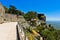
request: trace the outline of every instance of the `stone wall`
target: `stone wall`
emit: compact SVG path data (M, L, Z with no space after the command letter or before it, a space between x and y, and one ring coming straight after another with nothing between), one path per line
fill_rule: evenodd
M4 7L1 5L1 2L0 5L0 23L3 23L4 19L5 11Z
M12 22L16 22L17 20L17 15L11 14L6 13L4 19L4 21Z
M7 22L16 22L17 20L17 15L8 13L5 13L5 10L1 3L0 4L0 23Z

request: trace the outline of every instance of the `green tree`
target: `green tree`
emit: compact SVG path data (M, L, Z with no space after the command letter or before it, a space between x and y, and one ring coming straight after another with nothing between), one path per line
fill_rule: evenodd
M8 11L9 13L16 14L16 7L12 5L10 5L10 7Z
M53 32L52 32L47 29L43 30L42 30L41 34L44 38L44 40L56 40L53 34Z
M8 8L5 6L4 5L5 13L8 13Z
M26 18L30 20L33 18L36 18L37 17L37 13L38 12L30 11L25 14L25 18Z
M60 30L56 30L55 29L54 34L56 40L60 40Z
M20 11L21 10L16 10L16 14L19 15L23 15L24 17L24 12Z

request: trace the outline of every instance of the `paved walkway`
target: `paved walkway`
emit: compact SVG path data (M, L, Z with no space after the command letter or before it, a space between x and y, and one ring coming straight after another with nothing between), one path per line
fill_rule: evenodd
M8 22L10 23L6 23L0 24L0 40L17 40L16 27L17 22Z

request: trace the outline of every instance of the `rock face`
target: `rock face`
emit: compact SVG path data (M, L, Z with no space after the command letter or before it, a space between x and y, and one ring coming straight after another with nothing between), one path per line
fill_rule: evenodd
M1 4L0 2L0 23L3 23L4 19L5 11L2 5Z
M20 15L18 18L19 25L25 28L30 26L24 18L24 17Z
M16 22L17 20L17 15L12 14L8 13L5 13L5 11L4 7L0 4L0 23L7 22Z
M38 14L38 18L41 20L46 21L46 16L43 14Z
M16 22L17 20L17 15L11 14L6 13L4 19L4 21L12 22Z

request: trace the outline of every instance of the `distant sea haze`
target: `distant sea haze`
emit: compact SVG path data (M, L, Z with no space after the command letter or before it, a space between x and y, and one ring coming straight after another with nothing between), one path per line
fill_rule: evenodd
M51 24L55 29L60 29L60 21L47 21L46 20L47 24Z

